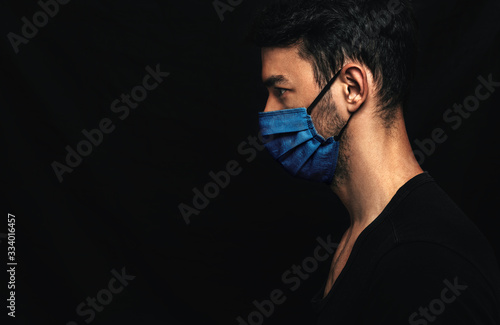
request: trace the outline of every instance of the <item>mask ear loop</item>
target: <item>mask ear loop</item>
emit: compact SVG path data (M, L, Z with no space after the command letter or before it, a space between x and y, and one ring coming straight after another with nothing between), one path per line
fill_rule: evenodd
M346 122L344 126L341 130L338 135L334 136L334 140L337 141L339 141L341 136L346 128L351 118L354 114L351 114Z
M341 68L330 80L325 86L320 93L313 102L307 109L307 114L310 115L311 115L312 110L318 103L323 97L330 88L335 80L338 76L342 70Z
M307 115L311 115L312 110L324 96L326 93L330 88L342 70L341 68L330 80L325 86L320 93L313 102L307 109ZM354 114L351 114L346 123L339 133L339 134L333 137L335 141L339 141L340 138L347 126L351 118Z

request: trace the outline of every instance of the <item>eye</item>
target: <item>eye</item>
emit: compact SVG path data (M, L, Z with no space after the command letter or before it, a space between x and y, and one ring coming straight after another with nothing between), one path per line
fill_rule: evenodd
M279 88L275 88L276 92L278 97L280 97L285 94L288 90L289 89Z

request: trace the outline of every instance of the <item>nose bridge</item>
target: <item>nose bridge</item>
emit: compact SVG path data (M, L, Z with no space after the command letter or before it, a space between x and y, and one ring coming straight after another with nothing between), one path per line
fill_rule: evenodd
M264 110L264 112L268 112L271 111L272 104L271 101L272 101L271 96L268 96Z
M269 95L268 96L264 112L276 111L282 109L280 102L273 96Z

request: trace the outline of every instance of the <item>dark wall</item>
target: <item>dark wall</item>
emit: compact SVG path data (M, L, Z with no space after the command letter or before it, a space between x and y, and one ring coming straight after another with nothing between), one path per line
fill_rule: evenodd
M267 94L260 81L260 51L245 40L253 17L266 1L232 1L233 5L220 16L211 1L117 1L73 0L55 7L53 1L31 1L10 0L0 2L1 54L0 122L2 134L1 214L13 213L16 220L16 321L20 324L238 324L237 317L247 318L260 305L264 306L264 324L307 324L310 317L309 300L324 279L328 266L326 262L311 266L301 280L287 271L311 257L318 244L317 238L338 242L349 221L344 207L327 186L293 179L274 162L257 139L257 112L263 109ZM481 78L500 81L498 1L457 2L414 1L420 28L421 49L411 103L406 118L409 136L423 166L482 230L500 255L496 229L498 186L498 119L492 117L498 108L500 88L492 86L489 97L477 102L472 98ZM4 217L0 229L2 252L7 251L7 221ZM454 104L464 104L473 110L454 113ZM265 301L281 293L280 303L271 307ZM197 191L204 192L206 184L210 198L201 198ZM40 14L43 3L52 16ZM439 134L439 143L431 142L433 134ZM220 185L211 185L216 174Z

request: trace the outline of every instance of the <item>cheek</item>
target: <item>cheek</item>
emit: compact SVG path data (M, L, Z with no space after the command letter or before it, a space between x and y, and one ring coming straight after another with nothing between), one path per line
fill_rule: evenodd
M322 90L318 88L320 87L311 87L311 85L308 89L304 89L301 96L304 102L306 107L309 107L316 99ZM325 95L316 105L314 108L313 113L318 107L318 106L325 102Z
M313 93L309 91L300 90L298 91L291 91L285 94L282 98L283 102L285 103L287 107L294 108L305 108L309 107L316 97L316 94Z
M334 136L338 134L343 126L343 123L338 111L335 106L333 102L329 97L327 101L325 97L318 105L313 111L311 117L314 125L318 133L324 137L325 139Z

